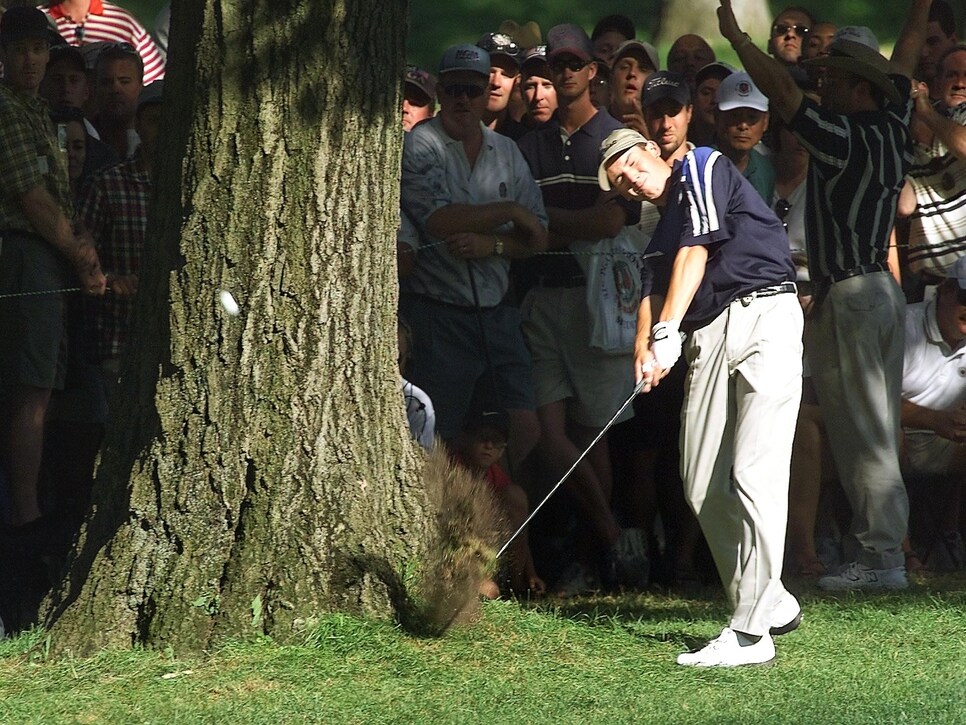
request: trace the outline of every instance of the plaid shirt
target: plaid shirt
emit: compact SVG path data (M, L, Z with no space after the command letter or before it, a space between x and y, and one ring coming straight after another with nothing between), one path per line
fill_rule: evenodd
M146 232L148 207L151 193L151 181L149 175L139 170L140 152L136 153L125 161L95 173L87 187L80 205L79 215L93 236L105 275L114 276L139 274L141 255ZM87 326L94 360L99 361L119 356L126 347L133 309L133 299L108 294L101 298L87 300Z
M60 151L44 101L19 92L4 83L0 84L0 177L3 181L0 191L0 231L9 230L37 233L22 209L20 198L28 190L42 185L59 204L67 217L72 218L73 210L65 157Z

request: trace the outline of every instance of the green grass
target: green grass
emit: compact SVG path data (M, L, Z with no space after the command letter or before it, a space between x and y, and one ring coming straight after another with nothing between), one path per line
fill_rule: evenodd
M268 640L227 645L203 658L144 651L105 653L88 660L44 661L44 634L35 632L0 644L0 722L161 723L211 722L442 723L500 722L581 723L950 723L966 721L966 576L932 581L901 594L828 596L804 592L805 618L801 629L778 639L778 660L773 666L732 670L695 670L674 665L675 655L717 634L727 613L722 599L713 596L685 599L662 595L584 599L563 605L521 606L512 602L485 603L479 622L452 630L442 639L414 639L390 624L332 614L299 646L281 647Z

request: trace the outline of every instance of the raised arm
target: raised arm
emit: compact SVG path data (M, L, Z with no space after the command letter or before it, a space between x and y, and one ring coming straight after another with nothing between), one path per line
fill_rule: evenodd
M731 0L720 0L721 4L718 9L719 27L722 34L730 43L738 55L744 67L760 90L768 97L770 109L788 123L802 104L803 94L784 66L756 46L748 35L739 28L731 6Z
M928 90L925 84L920 84L916 92L915 121L926 129L926 136L931 136L939 139L955 157L961 160L966 158L966 127L957 121L963 117L956 113L956 119L942 115L936 111L929 101Z
M891 61L898 71L911 78L918 63L926 35L926 28L932 0L912 0L907 18L895 45Z

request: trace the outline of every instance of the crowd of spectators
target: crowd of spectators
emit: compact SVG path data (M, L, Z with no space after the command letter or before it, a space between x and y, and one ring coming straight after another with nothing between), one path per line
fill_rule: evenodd
M0 90L0 173L4 180L0 204L0 375L3 387L0 474L0 618L11 630L23 627L62 561L89 505L94 462L115 396L120 358L126 350L146 228L152 166L159 138L164 56L150 33L126 10L106 0L67 0L42 4L8 1L0 21L0 59L4 65ZM84 295L64 294L79 287Z
M689 33L675 40L665 60L626 15L605 16L588 35L579 25L505 22L446 50L433 72L409 66L404 77L400 226L397 241L400 281L400 371L409 420L421 445L446 444L457 462L487 477L512 531L567 472L566 482L510 550L501 576L485 593L568 596L606 589L643 589L653 582L685 589L715 581L714 566L682 491L677 442L688 369L682 361L649 393L634 397L633 342L642 288L656 265L647 246L661 215L654 204L625 200L599 187L600 144L609 133L627 126L653 141L662 160L673 170L694 146L713 146L747 178L784 226L796 267L799 298L806 315L806 366L791 468L785 578L819 582L859 572L854 588L905 587L907 570L960 570L964 564L961 511L966 419L966 48L957 42L954 13L945 0L910 0L928 11L919 65L898 99L870 82L875 108L910 104L909 141L901 150L904 181L894 214L868 221L851 201L866 170L892 163L881 156L851 157L860 181L815 192L809 173L836 164L827 148L803 140L801 119L776 112L776 95L744 70L718 61L708 40ZM159 124L169 13L166 7L151 34L125 9L106 0L63 0L40 5L10 1L0 25L0 137L0 296L0 379L4 389L0 436L0 618L16 629L70 543L88 504L94 461L112 404L138 282ZM836 42L858 44L878 55L878 41L870 30L815 17L804 7L788 7L776 16L769 37L753 39L785 67L804 103L821 106L836 71ZM902 370L901 381L871 381L866 369L845 364L846 353L810 343L831 284L880 274L893 276L868 302L882 319L882 330L844 328L845 334L886 335ZM815 257L816 222L807 210L892 232L888 253L844 265ZM878 420L877 434L903 475L888 485L868 482L865 418ZM834 368L847 392L871 390L859 405L833 398L815 378ZM88 294L23 297L22 292L77 287Z
M750 182L785 227L806 322L803 391L792 458L784 577L834 589L905 588L907 571L959 571L964 563L961 515L966 429L966 261L966 47L958 43L954 11L945 0L914 0L890 65L871 29L816 17L804 6L787 7L775 16L769 37L749 39L773 57L789 83L719 62L709 41L691 33L674 40L663 65L655 48L623 14L603 17L590 34L572 23L553 26L543 37L538 24L509 22L447 50L434 74L411 66L406 73L399 257L401 316L413 330L406 381L433 402L441 441L456 452L462 424L489 410L510 415L506 468L534 507L575 463L567 481L529 526L532 560L548 595L565 596L617 587L636 589L654 582L685 589L715 579L702 535L681 494L677 437L687 370L682 363L620 416L617 411L634 387L632 340L618 331L641 296L636 276L652 274L648 243L661 214L650 202L630 203L598 188L599 143L614 129L628 127L651 139L672 169L695 145L715 147ZM527 578L509 565L503 591L516 591ZM842 103L842 77L851 95L859 84L862 108ZM508 364L506 338L518 356L521 336L529 358ZM874 133L856 130L880 113L886 121ZM855 76L854 57L876 70L871 77ZM500 332L487 326L492 316L508 320ZM521 202L531 211L525 223L514 216Z

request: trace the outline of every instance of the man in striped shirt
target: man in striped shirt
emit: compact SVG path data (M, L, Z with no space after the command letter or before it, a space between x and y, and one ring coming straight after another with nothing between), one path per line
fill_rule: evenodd
M925 83L919 86L912 132L916 143L916 156L900 198L900 212L910 213L909 264L912 271L922 275L924 284L939 284L958 259L966 254L966 46L956 46L941 59L937 83L942 100L939 111L932 106Z
M69 44L77 46L100 42L113 42L128 43L136 49L142 58L144 67L144 85L164 78L165 67L163 58L155 42L147 31L130 12L105 0L62 0L45 4L40 8L55 21L57 30Z
M720 0L719 21L722 34L729 40L756 84L769 98L771 107L790 127L811 156L807 189L806 240L810 273L817 290L817 304L806 335L806 348L838 472L853 509L853 522L846 543L846 563L838 573L818 580L821 587L833 590L904 588L907 584L901 543L908 523L908 503L898 461L899 406L903 355L904 298L886 263L900 186L911 161L911 140L908 128L912 107L910 76L918 60L931 0L913 0L908 20L896 44L891 64L873 49L855 41L836 39L820 63L828 68L822 107L804 96L783 66L758 49L738 26L728 0Z

